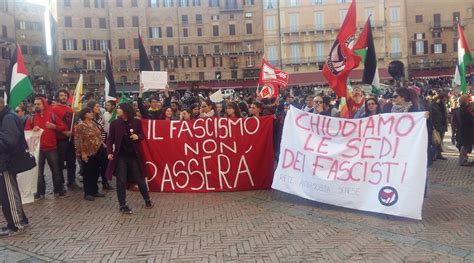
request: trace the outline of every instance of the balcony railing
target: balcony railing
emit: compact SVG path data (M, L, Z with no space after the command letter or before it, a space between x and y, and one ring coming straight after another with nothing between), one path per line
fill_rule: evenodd
M301 26L285 27L281 29L281 33L286 34L306 33L307 32L311 33L312 32L336 31L340 29L341 24L332 23L330 24L315 25L307 26ZM384 21L374 21L372 24L372 28L382 28L386 25ZM363 28L365 24L365 22L363 23L358 23L357 25L359 29Z
M438 29L451 28L456 29L457 25L457 21L449 20L448 21L432 22L429 23L430 30L431 29ZM464 21L460 21L461 26L465 27L467 23Z
M400 52L390 52L389 55L390 53L390 58L394 59L398 59L402 57L402 53Z
M409 65L409 69L413 69L417 70L428 69L449 68L454 68L457 64L457 60L449 59L451 60L441 60L429 61L410 63Z

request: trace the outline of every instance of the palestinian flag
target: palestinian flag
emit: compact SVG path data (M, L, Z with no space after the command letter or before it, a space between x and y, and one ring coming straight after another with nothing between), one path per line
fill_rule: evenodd
M458 23L458 33L459 37L458 44L458 62L459 72L461 79L461 83L460 88L462 93L467 93L467 80L466 82L467 67L471 64L472 60L472 56L470 52L470 48L469 47L460 23Z
M17 46L10 63L5 92L5 97L10 108L14 109L24 100L30 95L33 94L33 87L31 82L28 76L28 72L24 64L20 46L17 43Z
M116 100L117 96L116 87L113 75L112 62L110 51L107 48L106 53L106 61L105 82L105 101Z
M144 42L142 37L140 31L138 31L139 51L139 61L140 63L139 68L140 72L143 71L153 71L153 69L150 63L146 50L144 46Z
M338 34L324 65L323 70L323 74L327 80L330 86L339 97L346 97L347 91L347 87L346 85L349 73L359 65L361 58L352 52L352 48L355 43L356 21L356 1L353 0Z
M365 83L377 88L380 87L379 75L378 72L377 61L374 43L371 26L370 17L369 17L361 34L356 44L353 49L355 54L357 54L361 59L361 61L364 65L363 79L361 80Z

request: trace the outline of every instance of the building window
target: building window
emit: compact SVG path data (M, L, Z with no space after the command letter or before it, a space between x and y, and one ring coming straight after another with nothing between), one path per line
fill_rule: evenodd
M424 46L424 41L416 41L416 55L424 54L425 53Z
M131 3L131 7L138 7L138 0L132 0Z
M43 53L43 48L40 46L32 46L32 54L35 55L42 55Z
M460 13L460 12L453 12L453 25L456 25L460 20L461 22Z
M267 9L273 9L277 7L277 3L275 2L278 0L264 0L264 8Z
M249 67L254 67L255 65L255 61L253 57L254 56L247 56L246 59L246 66Z
M119 49L126 49L125 40L126 39L118 39L118 43Z
M139 17L137 16L132 16L132 26L135 27L139 27Z
M90 8L90 0L84 0L84 2L83 6L86 8Z
M189 47L187 46L183 46L183 53L184 55L188 55L189 53Z
M293 63L299 63L300 61L300 45L298 44L292 44L291 46L292 62Z
M416 23L423 23L423 15L416 15L415 18Z
M63 6L66 7L71 7L71 0L64 0L63 2Z
M392 23L396 23L400 21L400 7L390 7L390 18Z
M151 53L152 55L156 55L160 56L163 55L163 47L161 46L151 46Z
M108 40L99 40L99 46L100 50L101 50L105 51L108 47Z
M128 68L127 64L127 60L120 60L120 69L127 69Z
M348 11L347 9L342 9L344 10L339 10L339 21L341 25L344 21Z
M116 0L116 7L123 7L123 0Z
M372 26L374 26L374 17L375 17L374 13L374 9L372 8L366 8L365 11L365 20L369 19L370 16L370 21Z
M219 36L219 26L217 25L213 25L213 36Z
M319 42L317 43L316 44L316 56L317 62L324 62L327 55L326 53L325 55L324 44L323 42Z
M198 14L196 16L196 24L198 25L202 25L202 15Z
M443 50L443 44L434 44L433 47L433 53L435 54L439 54L444 53Z
M246 33L248 34L252 34L253 32L253 27L252 23L246 23Z
M154 8L159 7L159 0L149 0L149 7L150 7Z
M215 74L215 79L217 80L221 80L222 77L221 72L222 71L216 71Z
M92 40L83 40L83 50L88 50L86 51L93 50L94 50L94 41Z
M246 14L245 12L245 18L252 18L252 13L251 12L247 12Z
M92 26L91 17L88 17L84 18L85 29L86 28L91 28Z
M324 1L322 0L312 0L312 4L315 5L323 5L324 3Z
M197 28L197 36L202 36L202 28Z
M219 0L209 0L209 7L219 7Z
M220 51L220 46L218 45L214 45L214 53L219 53Z
M217 15L212 15L211 17L211 21L219 21L219 16Z
M174 47L173 45L169 45L167 46L168 56L174 56Z
M441 27L441 14L433 14L433 18L434 26L437 27Z
M104 0L94 0L94 7L97 8L104 8L105 6Z
M271 46L267 47L267 52L266 56L268 60L269 60L271 64L275 64L275 63L277 59L277 47L275 46Z
M67 27L72 27L72 17L70 16L65 16L64 19L64 26Z
M106 19L104 18L99 18L99 28L106 28Z
M300 0L287 0L288 6L291 7L295 7L299 6L300 2Z
M236 33L235 24L229 24L229 35L233 36L237 34Z
M188 29L187 28L183 28L183 37L188 37L189 36L188 31Z
M139 39L137 38L132 39L134 40L134 49L138 49L139 47Z
M71 51L73 50L77 50L77 40L73 39L64 39L63 42L63 50Z
M233 79L237 79L238 77L238 75L237 70L232 70L231 73L231 78Z
M290 28L291 32L298 32L299 22L299 14L291 14L289 15L290 23Z
M151 27L149 28L150 38L161 38L162 36L161 31L161 27Z
M266 30L271 31L275 31L276 29L276 17L274 16L267 16L266 19Z
M174 1L172 0L164 0L163 2L163 6L166 7L173 7L174 5Z
M201 0L192 0L193 4L193 6L201 6Z
M179 6L182 7L188 7L189 5L189 0L179 0Z
M205 76L204 72L199 72L199 80L203 81L204 79L205 81Z
M188 25L188 16L186 15L182 15L181 20L182 20L182 24L184 25Z
M117 27L121 27L120 28L124 27L124 18L122 17L117 17Z
M324 12L320 11L314 13L315 15L315 29L318 30L323 30L324 28Z
M171 27L167 27L166 30L167 36L168 38L172 38L173 36L173 28Z
M435 38L441 38L441 31L435 30L437 31L433 31L432 33L432 37Z
M9 37L8 36L8 31L6 26L4 25L2 25L2 36L5 38Z
M198 52L198 54L204 54L203 46L199 45L197 48Z

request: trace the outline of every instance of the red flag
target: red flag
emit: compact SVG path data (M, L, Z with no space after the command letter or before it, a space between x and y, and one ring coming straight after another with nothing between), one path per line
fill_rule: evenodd
M277 97L279 93L278 90L278 86L273 84L274 83L267 83L263 85L258 94L258 97L262 99L265 98L272 98Z
M259 84L262 85L269 83L273 84L273 86L278 86L278 85L283 87L286 88L289 80L289 74L286 73L276 68L265 60L266 59L263 59L260 74Z
M325 64L323 68L323 74L327 80L330 86L339 97L346 97L347 91L347 87L346 85L349 73L360 64L361 58L352 52L352 48L355 43L356 19L356 1L353 0L351 4L341 28L328 56Z

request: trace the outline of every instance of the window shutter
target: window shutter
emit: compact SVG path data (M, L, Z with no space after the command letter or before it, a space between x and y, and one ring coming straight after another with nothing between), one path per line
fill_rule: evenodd
M446 53L446 48L447 50L446 44L442 44L442 53Z
M93 40L93 50L97 50L97 40Z
M431 44L431 53L434 53L434 44Z
M74 42L74 50L77 50L77 40L72 41Z
M108 49L111 50L111 40L107 40Z
M416 55L416 41L412 41L412 55Z
M422 33L422 37L424 40L426 36L425 33Z
M83 51L84 50L86 50L86 40L82 40Z
M149 38L153 38L152 31L152 27L149 27Z
M66 50L66 41L67 40L63 39L63 50Z
M424 54L428 54L428 41L424 41Z
M414 38L412 39L416 40L417 38L417 33L414 33Z

